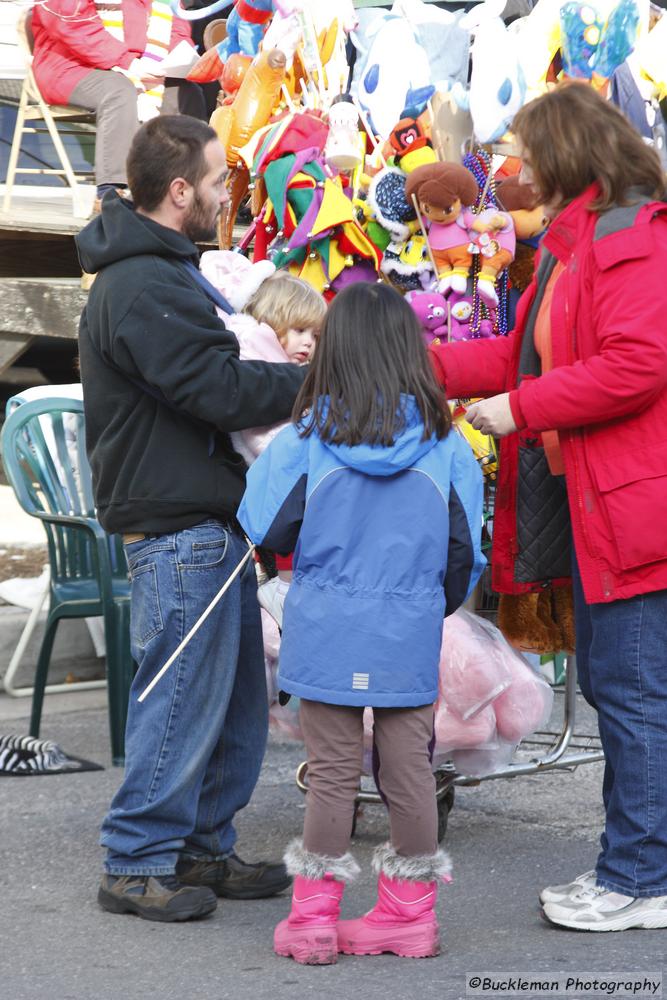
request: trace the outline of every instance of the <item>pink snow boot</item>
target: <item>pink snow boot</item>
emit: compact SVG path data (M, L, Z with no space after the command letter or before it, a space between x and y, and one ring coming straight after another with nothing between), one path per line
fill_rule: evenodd
M274 951L279 955L291 957L301 964L334 964L338 955L337 934L337 925L344 885L342 879L354 877L359 869L351 855L347 854L340 858L332 858L313 854L304 850L300 842L291 842L285 856L288 872L294 876L292 906L289 916L278 924L274 933Z
M431 856L405 857L397 855L388 844L375 852L374 865L379 870L377 903L372 910L359 919L338 922L338 950L344 954L366 955L390 952L403 957L428 957L437 955L440 950L439 929L434 907L437 897L437 879L449 877L450 865L448 856L442 850Z

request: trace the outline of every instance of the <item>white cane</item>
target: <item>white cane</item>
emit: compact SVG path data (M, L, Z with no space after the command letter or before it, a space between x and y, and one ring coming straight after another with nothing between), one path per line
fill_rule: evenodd
M181 642L155 676L138 697L138 702L143 702L146 697L180 654L224 595L234 580L239 574L255 550L255 546L251 545L226 582L218 592L187 635Z

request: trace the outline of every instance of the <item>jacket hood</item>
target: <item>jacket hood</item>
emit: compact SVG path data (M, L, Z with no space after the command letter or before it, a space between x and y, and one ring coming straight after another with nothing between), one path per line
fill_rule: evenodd
M324 446L334 453L337 459L346 466L371 476L390 476L411 467L438 443L435 436L422 440L424 428L422 418L413 396L402 396L406 425L391 446L361 444L353 446L323 442Z
M139 255L154 255L193 261L196 265L198 258L198 250L191 240L179 232L159 224L135 212L131 202L111 192L104 198L101 213L85 226L75 238L80 262L83 270L89 273L95 273L116 261Z

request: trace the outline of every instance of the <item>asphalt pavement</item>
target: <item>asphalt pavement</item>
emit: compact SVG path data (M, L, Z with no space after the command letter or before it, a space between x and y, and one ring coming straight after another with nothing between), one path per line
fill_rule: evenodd
M442 931L442 954L434 959L342 956L335 967L303 967L272 954L272 927L288 913L289 896L250 902L221 901L217 911L203 922L163 925L103 912L95 902L102 855L97 843L99 825L122 774L110 765L104 690L47 696L42 735L55 740L68 752L104 764L104 771L30 778L0 778L0 799L3 813L0 862L0 1000L228 1000L299 1000L303 997L341 998L465 998L467 977L478 975L505 983L514 978L530 981L660 976L667 937L664 930L595 935L554 929L541 919L536 894L543 885L566 881L593 865L602 815L600 802L601 764L585 765L574 771L490 781L476 787L458 789L445 842L454 862L454 883L441 889L438 910ZM280 856L285 844L300 832L305 802L294 781L295 768L303 756L302 745L271 740L256 795L238 820L238 852L249 860ZM387 838L387 820L382 806L368 805L360 818L352 848L363 869L360 878L345 891L343 917L357 916L374 902L374 879L369 866L373 848ZM0 695L0 732L26 733L29 704ZM569 996L594 996L589 987ZM544 996L522 989L515 995Z
M214 915L195 923L164 925L103 912L95 902L103 855L97 843L99 825L123 773L110 765L105 691L89 691L46 696L41 735L59 743L67 752L105 765L102 771L0 780L0 1000L299 1000L313 996L327 1000L402 1000L408 998L455 1000L469 996L578 997L630 995L611 991L614 981L641 982L635 996L651 996L642 980L661 978L667 931L629 931L610 935L556 930L542 920L536 894L544 885L565 882L594 865L603 817L600 797L603 765L484 782L476 787L458 789L444 844L454 860L454 882L441 888L437 911L442 929L442 954L430 960L344 956L332 967L303 967L271 952L273 926L289 912L289 895L261 901L221 901ZM303 746L271 738L257 792L238 820L238 853L249 860L280 857L288 840L300 834L305 800L293 780ZM367 805L359 819L352 847L363 872L344 894L343 917L358 916L374 903L374 878L369 867L373 849L388 837L387 817L381 806ZM0 733L28 733L29 698L13 699L0 692ZM5 498L0 536L15 544L32 542L30 520ZM64 658L54 664L54 674L82 665L78 648L69 643L70 666ZM18 373L13 383L0 385L0 398L34 380L34 373ZM593 715L579 699L579 731L595 731ZM558 730L562 720L562 697L557 694L551 728ZM471 988L475 977L493 982L484 994ZM30 665L26 660L24 683L29 682Z

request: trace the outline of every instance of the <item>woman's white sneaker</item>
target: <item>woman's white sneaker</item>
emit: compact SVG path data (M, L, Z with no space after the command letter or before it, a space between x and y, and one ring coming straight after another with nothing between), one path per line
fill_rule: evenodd
M594 869L578 876L571 882L567 884L553 886L549 886L542 890L539 896L540 901L543 905L547 903L555 903L568 898L586 888L593 888L596 883L596 873Z
M654 929L667 927L667 896L651 897L631 897L596 886L586 889L559 902L545 904L543 910L545 917L551 922L560 926L585 931L620 931L634 928Z

